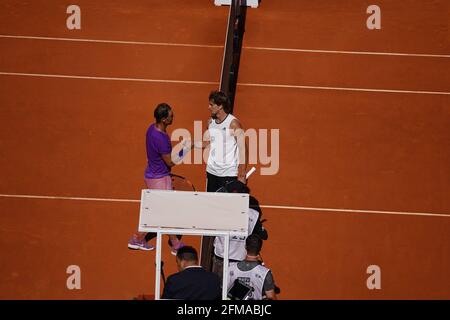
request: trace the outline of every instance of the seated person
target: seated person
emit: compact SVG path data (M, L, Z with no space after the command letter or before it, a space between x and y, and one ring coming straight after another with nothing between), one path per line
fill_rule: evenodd
M230 264L229 271L228 291L230 289L236 280L237 280L252 288L252 292L248 295L250 300L258 300L267 299L276 300L275 286L271 270L260 264L259 256L263 241L259 236L252 234L246 240L246 246L247 254L244 261Z
M177 250L176 261L179 270L179 272L169 276L166 282L162 296L162 299L202 300L216 300L221 299L221 284L217 274L207 271L198 265L198 258L197 251L192 246L185 246Z

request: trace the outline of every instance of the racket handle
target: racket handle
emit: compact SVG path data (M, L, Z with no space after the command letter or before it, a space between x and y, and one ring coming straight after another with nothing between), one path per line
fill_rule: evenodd
M255 166L254 168L253 166L246 175L246 179L248 179L256 170Z

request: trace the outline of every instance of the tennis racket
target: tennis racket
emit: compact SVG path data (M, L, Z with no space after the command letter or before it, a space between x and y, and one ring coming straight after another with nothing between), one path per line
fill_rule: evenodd
M194 186L191 181L182 176L174 174L170 174L170 175L172 182L172 189L176 191L196 191ZM180 241L182 237L181 235L176 235L176 236ZM170 240L169 238L168 244L171 245ZM162 265L161 266L161 272L163 272ZM164 277L164 275L163 274L163 279L166 279ZM165 284L165 280L164 280L164 281Z
M223 186L219 188L216 192L227 192L227 186L230 184L236 182L233 180L228 182ZM247 172L246 177L247 181L248 179L256 170L256 169L257 168L253 167Z
M191 181L184 177L179 175L173 174L171 174L172 185L172 189L178 191L196 191L195 187L194 186Z

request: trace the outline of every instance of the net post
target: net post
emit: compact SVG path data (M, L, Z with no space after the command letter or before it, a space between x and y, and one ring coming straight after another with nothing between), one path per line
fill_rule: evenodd
M246 10L247 12L246 2L241 0L231 0L226 38L220 83L220 90L226 94L230 100L231 113L233 113L236 90L239 69L239 65L245 28Z

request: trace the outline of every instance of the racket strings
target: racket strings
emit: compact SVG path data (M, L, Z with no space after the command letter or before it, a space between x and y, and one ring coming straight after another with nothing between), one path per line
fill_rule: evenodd
M182 191L196 191L194 186L192 182L184 177L178 175L172 174L171 173L172 187L173 190Z

